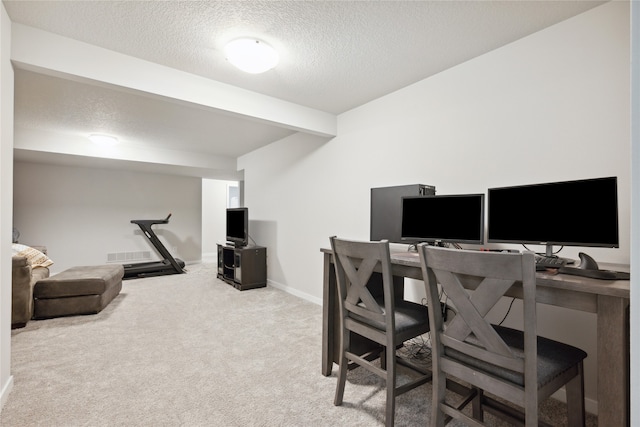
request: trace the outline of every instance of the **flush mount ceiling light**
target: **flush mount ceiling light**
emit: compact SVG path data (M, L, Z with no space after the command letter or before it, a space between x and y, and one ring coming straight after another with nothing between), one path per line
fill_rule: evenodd
M98 145L106 147L113 146L119 143L118 138L110 135L102 134L91 134L88 138L94 143Z
M256 74L265 72L273 68L277 65L279 57L277 52L270 46L264 42L253 38L241 38L230 41L225 47L224 52L226 57L229 62L241 70L249 73Z

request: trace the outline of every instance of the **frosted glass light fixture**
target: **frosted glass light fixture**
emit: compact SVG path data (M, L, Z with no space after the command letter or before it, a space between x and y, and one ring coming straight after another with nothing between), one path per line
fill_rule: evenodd
M119 142L117 137L109 135L103 134L92 134L88 137L94 144L105 147L110 147L115 145Z
M264 42L253 38L239 38L227 43L224 49L225 56L229 62L241 70L249 73L256 74L265 72L273 68L277 65L279 58L278 53L270 46Z

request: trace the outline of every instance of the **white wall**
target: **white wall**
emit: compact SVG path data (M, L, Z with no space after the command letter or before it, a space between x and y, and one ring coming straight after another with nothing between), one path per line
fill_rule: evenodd
M49 256L54 262L51 268L53 274L73 266L101 264L107 263L107 253L150 251L153 259L159 259L154 249L137 225L130 223L131 219L161 219L172 213L169 223L153 226L156 234L173 256L190 263L200 261L202 252L201 214L202 179L198 178L124 171L16 162L14 166L14 225L21 232L20 243L32 245L43 245L47 247Z
M631 110L632 124L632 194L638 194L640 187L640 2L631 2L631 39L632 73L631 80L632 90L631 94L632 104ZM640 267L640 214L640 199L636 195L632 199L632 206L631 211L633 212L631 226L632 233L631 258L631 270L636 273ZM640 369L637 364L631 362L630 384L631 402L637 402L640 395ZM631 341L631 360L636 361L640 352L639 332L635 332L640 328L632 326ZM631 306L634 307L637 300L637 293L640 288L640 279L635 273L631 281ZM631 405L631 420L630 425L640 425L640 405ZM630 316L630 325L640 325L640 310L632 309Z
M13 84L14 75L10 60L11 30L11 23L3 4L0 8L0 332L0 412L12 388L13 381L11 373L11 332L10 328L11 320L11 249L12 199L13 179L12 175L13 163Z
M215 261L217 256L217 244L226 242L226 212L228 196L228 186L232 184L237 185L237 181L230 181L203 179L202 184L202 254L203 260L206 259Z
M269 250L268 265L270 283L318 302L322 297L322 257L319 248L328 246L329 235L365 239L369 238L369 192L371 187L419 183L435 185L438 194L485 192L489 187L607 176L618 176L620 220L620 249L585 249L598 261L629 263L630 234L629 3L611 2L339 116L338 136L329 141L298 134L240 158L239 167L245 169L245 199L255 225L252 231ZM586 395L593 400L596 395L595 316L546 307L540 309L540 333L585 348L588 353ZM580 248L565 248L561 255L576 258ZM525 207L514 207L514 215Z

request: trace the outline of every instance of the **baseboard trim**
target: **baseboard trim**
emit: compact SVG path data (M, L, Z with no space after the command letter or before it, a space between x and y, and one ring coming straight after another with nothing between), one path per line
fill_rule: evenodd
M0 398L0 414L2 410L4 406L4 405L8 399L10 393L11 393L13 386L13 377L14 376L10 375L5 385L3 386L2 391Z
M320 306L322 305L322 299L300 291L291 287L282 284L268 279L267 284L288 293Z

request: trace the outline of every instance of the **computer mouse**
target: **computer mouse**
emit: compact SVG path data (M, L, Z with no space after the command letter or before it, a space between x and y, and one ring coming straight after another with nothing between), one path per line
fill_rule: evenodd
M596 261L590 256L582 252L579 253L580 263L578 267L578 268L582 269L591 270L599 270L599 267Z

